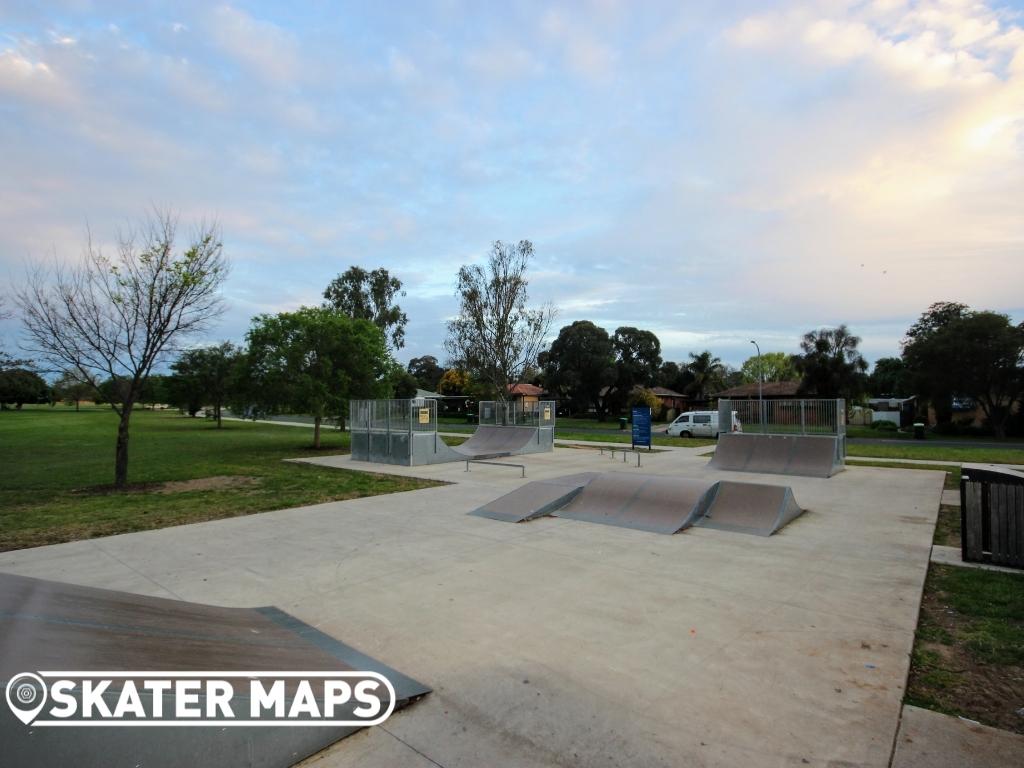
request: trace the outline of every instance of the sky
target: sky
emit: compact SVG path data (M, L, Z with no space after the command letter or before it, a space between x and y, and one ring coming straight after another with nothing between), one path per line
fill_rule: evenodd
M586 318L610 330L626 324L655 331L668 361L705 349L737 366L759 347L795 353L804 331L845 323L861 338L865 358L898 355L904 331L932 302L950 299L1024 320L1024 5L980 2L655 2L485 3L451 0L400 3L28 2L0 0L0 279L10 293L35 263L79 260L88 228L95 242L111 250L119 233L154 207L179 212L182 224L216 218L233 271L224 289L227 312L203 341L242 340L252 316L319 304L326 283L352 265L387 268L406 285L407 341L399 360L430 353L443 359L444 322L458 309L453 287L459 266L484 259L492 241L530 239L538 255L530 274L530 299L557 307L556 328ZM17 320L0 326L9 348L17 345Z

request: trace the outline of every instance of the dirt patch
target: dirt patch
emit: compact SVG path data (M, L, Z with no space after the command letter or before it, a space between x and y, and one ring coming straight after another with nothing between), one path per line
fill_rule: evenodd
M260 482L260 478L249 476L212 476L209 477L178 481L171 481L160 483L131 483L122 489L118 489L113 485L103 485L74 489L72 493L78 495L103 495L117 493L148 493L171 494L190 491L201 491L234 489L257 486Z
M260 482L259 478L248 476L212 476L189 480L168 482L160 484L158 488L154 489L158 493L166 494L191 491L223 490L258 486Z
M986 659L983 650L992 647L992 641L985 639L984 618L968 616L955 608L949 595L940 588L930 574L924 594L907 690L907 702L945 713L961 716L995 727L1024 734L1024 717L1020 712L1024 706L1024 666L1016 662L1019 652L1010 659ZM1011 653L1024 644L1024 622L1009 618L1001 620L1008 631L1017 630L1016 639L1010 639L1007 646ZM1020 587L1024 592L1024 576L1020 576Z

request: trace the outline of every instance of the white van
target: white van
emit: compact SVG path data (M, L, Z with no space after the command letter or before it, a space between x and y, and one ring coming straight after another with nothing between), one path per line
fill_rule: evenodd
M667 435L685 437L719 437L719 416L717 411L691 411L680 415L667 427ZM732 411L732 432L742 432L742 426L737 415L737 411Z

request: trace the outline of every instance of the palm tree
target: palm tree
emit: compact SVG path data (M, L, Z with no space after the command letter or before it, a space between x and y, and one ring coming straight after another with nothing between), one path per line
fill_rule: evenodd
M698 354L690 353L691 362L686 367L693 377L693 380L687 389L687 394L698 400L705 400L710 392L721 388L725 372L725 368L720 358L715 357L710 351L706 350Z

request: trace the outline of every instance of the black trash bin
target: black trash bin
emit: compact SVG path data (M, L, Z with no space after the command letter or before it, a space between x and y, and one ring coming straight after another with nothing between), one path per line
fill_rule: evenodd
M619 417L618 421L619 423L619 430L625 430L627 426L627 417Z
M913 426L913 438L917 440L925 440L925 425L919 422L915 422Z

